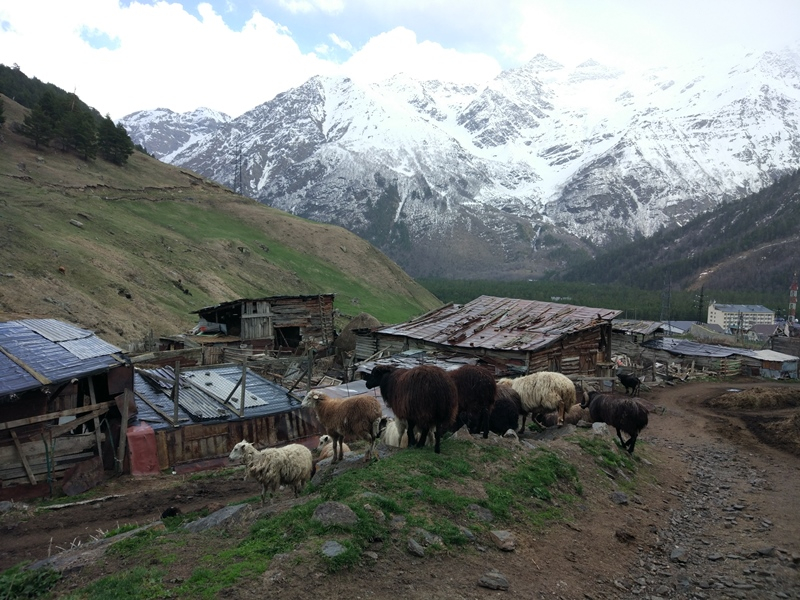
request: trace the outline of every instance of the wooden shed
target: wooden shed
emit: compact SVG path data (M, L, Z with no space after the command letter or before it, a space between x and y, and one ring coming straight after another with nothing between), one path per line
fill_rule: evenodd
M203 336L222 334L234 338L226 343L244 344L255 351L282 349L292 351L311 348L316 349L330 346L335 338L333 312L334 293L302 296L276 296L253 299L239 299L199 309L193 312L199 315L199 321L193 332L195 341L202 341Z
M361 335L356 347L357 359L366 360L381 352L388 355L413 350L453 353L480 358L483 362L494 365L497 373L524 374L541 371L556 371L568 375L596 375L611 362L611 321L622 311L536 301L486 296L482 296L464 305L448 304L403 324L388 326Z
M190 468L201 463L211 467L226 464L228 455L235 444L245 438L261 447L272 446L295 442L314 447L322 430L314 412L300 407L301 401L284 388L258 375L243 365L224 364L175 370L171 367L137 368L135 374L135 393L138 411L137 439L142 439L141 453L149 455L135 459L137 470L134 474L146 474L149 470L145 465L153 466L155 470Z
M120 436L120 425L135 409L133 402L133 369L120 349L98 338L93 332L54 319L32 319L0 323L0 499L18 499L52 494L57 487L68 494L80 493L102 481L106 470L121 472L125 461L125 436Z

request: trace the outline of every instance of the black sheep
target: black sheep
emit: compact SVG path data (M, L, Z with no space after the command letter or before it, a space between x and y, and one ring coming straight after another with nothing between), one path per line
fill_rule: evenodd
M497 386L494 404L489 416L489 430L499 435L504 435L509 429L516 431L518 426L521 409L521 401L518 393L508 386Z
M484 367L473 365L464 365L447 373L455 383L458 394L458 414L456 422L458 428L465 423L471 433L482 432L484 438L488 438L489 427L489 416L495 401L495 395L497 387L495 379L491 372Z
M638 401L628 396L602 393L591 391L581 404L581 408L588 407L592 422L603 422L615 428L622 447L632 454L639 433L648 423L648 410ZM621 434L622 430L630 436L628 440L624 441Z
M405 423L408 433L408 447L423 447L430 431L435 429L435 452L440 454L440 442L443 432L447 431L456 418L458 410L458 394L453 380L445 371L438 367L425 365L407 369L401 369L391 366L377 365L364 381L369 389L379 386L384 402L395 414L398 424ZM420 430L420 438L416 441L415 426ZM404 432L398 426L400 439Z
M641 382L639 378L629 373L618 373L617 376L621 383L625 388L625 392L627 395L629 388L631 391L631 396L638 396Z

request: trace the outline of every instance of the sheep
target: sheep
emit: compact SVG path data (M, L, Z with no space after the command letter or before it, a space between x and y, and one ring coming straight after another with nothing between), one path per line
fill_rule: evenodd
M638 396L641 383L640 379L631 373L617 373L618 378L625 389L625 393L627 394L629 389L631 390L631 396Z
M333 455L333 438L329 435L325 434L320 437L319 443L317 448L318 452L317 462L328 458ZM349 445L342 443L343 453L349 453L350 451Z
M558 411L557 423L559 427L563 424L566 408L575 404L576 400L575 384L563 374L552 372L539 372L512 379L500 379L497 384L510 386L519 393L522 404L522 414L523 418L520 433L524 432L526 416L530 413L533 419L537 415L555 410Z
M384 444L388 446L404 448L408 446L408 437L406 433L400 434L398 420L391 418L387 420L386 425L382 433L381 438ZM426 442L432 445L435 445L435 431L429 431ZM417 427L415 432L416 436L420 434L419 427Z
M303 399L301 406L314 409L320 422L333 440L333 451L332 464L344 459L343 441L344 437L369 439L370 443L369 449L365 452L365 461L369 461L372 457L374 449L379 433L375 424L381 420L382 410L380 403L376 397L366 394L362 394L340 399L334 399L318 391L311 390Z
M458 395L458 411L455 429L466 423L471 434L481 430L484 438L488 438L489 426L489 416L495 401L496 385L494 377L490 371L483 367L475 365L464 365L447 373L455 383Z
M632 455L639 432L648 425L648 410L642 403L628 396L615 394L609 394L591 391L587 393L587 397L581 404L582 408L589 408L590 415L592 422L604 422L608 425L616 428L616 432L623 448L626 448ZM630 436L628 441L624 441L621 434L622 430Z
M296 498L311 478L312 470L312 455L309 449L299 444L291 444L278 448L267 448L260 451L255 448L252 443L243 440L236 444L229 455L229 459L233 461L241 459L245 466L246 475L251 475L261 483L261 505L265 503L268 493L272 504L272 494L282 485L292 486Z
M522 409L520 395L510 387L505 385L496 385L495 400L489 416L489 430L499 435L503 435L510 429L516 431L519 423L519 417Z
M574 403L565 414L564 419L564 423L567 424L577 425L579 421L591 422L591 418L588 409L582 408L580 403ZM551 412L541 416L541 420L537 420L543 427L549 427L557 424L557 420L558 416L557 412Z
M401 369L391 366L379 365L374 367L364 382L369 389L379 386L384 401L396 416L401 439L404 431L409 431L408 447L423 447L430 431L435 428L435 452L440 453L441 436L455 420L458 410L458 394L455 384L450 376L439 367L424 365L408 369ZM418 440L415 429L418 425L420 434Z

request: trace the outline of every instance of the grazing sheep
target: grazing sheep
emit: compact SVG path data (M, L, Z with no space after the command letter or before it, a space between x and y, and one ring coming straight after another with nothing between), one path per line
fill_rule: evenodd
M246 475L251 475L262 484L261 499L262 506L265 502L268 494L272 503L272 494L282 485L291 486L296 497L311 478L312 470L312 455L309 449L299 444L292 444L279 448L269 448L259 451L249 442L243 440L235 445L229 456L230 461L241 459L245 466Z
M398 421L390 417L387 422L381 437L384 444L388 446L404 448L408 446L408 437L406 433L400 434ZM429 431L426 442L431 445L435 445L435 432ZM414 435L420 435L419 427L417 427Z
M564 423L567 424L577 425L580 420L591 423L591 417L588 409L582 408L580 403L574 403L565 414L564 419ZM558 416L557 412L552 412L542 415L541 420L537 420L543 427L550 427L556 425Z
M522 405L522 425L519 432L524 433L526 416L531 413L533 419L537 416L554 410L558 412L557 426L561 426L564 421L564 415L568 406L572 406L576 401L576 392L574 383L567 377L562 374L553 372L539 372L512 379L500 379L497 384L510 386L519 393Z
M344 437L369 439L370 443L369 449L365 452L365 461L369 461L372 457L374 447L379 435L374 424L381 419L382 413L381 405L377 398L371 395L364 394L338 399L332 398L320 392L312 390L307 394L302 402L301 406L314 409L320 422L333 440L333 453L332 462L335 463L343 459L343 453Z
M618 373L617 376L621 383L625 387L625 392L627 395L629 388L631 391L631 396L638 396L641 383L640 379L631 373Z
M329 435L325 434L320 437L317 449L318 453L317 461L320 461L330 457L333 455L333 438ZM346 444L342 444L343 453L349 453L351 448Z
M498 435L503 435L510 429L516 431L519 423L519 419L521 408L521 402L519 394L510 387L503 385L498 385L496 389L495 401L489 416L489 430Z
M648 409L638 401L630 397L622 395L601 393L592 391L587 394L587 398L582 402L581 407L588 408L593 422L603 422L610 426L615 427L622 447L627 449L632 455L639 432L648 425ZM621 434L622 430L630 436L628 441L624 441Z
M455 420L458 410L458 393L454 382L445 371L438 367L426 365L419 366L409 369L401 369L391 366L379 365L374 367L365 382L369 389L379 386L384 401L396 416L401 439L404 431L409 431L408 447L423 447L430 431L435 429L435 452L440 454L440 444L442 432L446 431ZM419 427L419 439L417 440L415 427Z
M458 394L458 411L455 428L458 429L462 425L466 424L471 433L482 432L484 438L488 438L489 426L489 416L495 401L496 382L491 372L486 368L475 365L464 365L447 373L455 383Z

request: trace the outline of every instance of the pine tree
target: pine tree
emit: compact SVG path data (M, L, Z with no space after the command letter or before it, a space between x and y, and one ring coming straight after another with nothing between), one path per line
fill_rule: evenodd
M125 163L134 150L134 146L124 127L121 124L115 125L108 114L101 122L98 131L98 142L100 154L105 159L115 164L120 165Z
M1 97L0 100L0 128L3 128L2 127L5 122L6 118L4 112L4 101Z
M42 106L38 104L24 118L23 123L20 127L20 132L25 136L33 140L36 149L41 145L47 145L54 135L54 130L51 118L46 113Z

